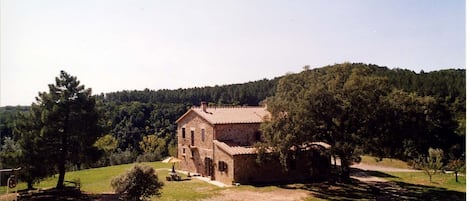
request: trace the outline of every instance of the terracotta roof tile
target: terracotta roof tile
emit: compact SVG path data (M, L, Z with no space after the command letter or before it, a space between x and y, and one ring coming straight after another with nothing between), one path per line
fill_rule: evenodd
M257 154L257 150L255 147L247 146L230 145L224 142L219 142L221 141L214 140L213 143L221 149L233 156L238 155ZM328 144L323 142L311 142L301 146L307 150L312 149L313 145L322 147L326 149L330 149L332 147Z
M214 139L214 144L226 152L231 155L242 155L251 154L255 154L257 153L257 149L253 147L245 146L231 146L223 142L222 142L215 140Z
M195 107L190 110L195 112L202 117L208 121L213 124L219 124L242 123L259 123L263 122L265 117L269 117L270 113L266 109L265 107L207 107L205 111L200 107Z

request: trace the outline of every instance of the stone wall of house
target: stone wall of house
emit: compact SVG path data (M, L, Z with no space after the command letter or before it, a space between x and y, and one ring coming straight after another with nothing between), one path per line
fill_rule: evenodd
M278 160L267 161L260 164L256 162L257 155L253 154L249 155L238 155L234 156L234 181L242 184L282 182L299 181L321 181L327 179L330 172L330 157L326 155L322 155L317 152L312 153L306 153L302 154L295 160L289 161L289 171L283 171L283 168Z
M255 139L260 136L260 123L247 123L245 124L219 124L215 125L215 135L217 140L225 142L231 142L235 144L245 146L249 146L255 143L259 139Z
M215 146L214 150L215 154L214 159L214 179L218 181L222 182L226 184L231 184L234 180L233 176L234 172L234 165L232 156L221 149L217 146ZM220 165L219 167L220 162L222 162L226 163L226 169L224 170L220 169Z
M178 130L177 134L178 142L178 158L182 160L180 163L180 169L194 173L199 173L206 176L206 169L205 162L206 158L213 158L213 143L214 130L213 126L204 119L192 112L187 115L181 120L178 123ZM182 133L184 127L185 133L184 139Z
M260 133L259 131L260 123L244 124L218 124L214 126L198 115L193 111L178 121L177 139L178 137L178 158L182 160L179 165L180 169L194 173L199 173L205 176L213 176L211 178L229 185L233 182L246 183L266 183L305 180L322 180L328 177L330 170L330 157L327 155L323 155L317 150L311 150L302 154L295 160L289 162L290 171L286 172L283 169L278 160L269 161L259 164L256 162L257 154L237 155L233 156L213 144L214 139L231 144L235 144L243 146L249 146L258 140ZM208 170L212 170L213 175L208 175ZM184 128L185 134L184 139L182 133ZM219 165L223 163L224 169Z

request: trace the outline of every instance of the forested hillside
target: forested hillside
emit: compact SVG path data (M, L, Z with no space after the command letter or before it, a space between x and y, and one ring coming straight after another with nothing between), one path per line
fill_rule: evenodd
M387 69L371 65L345 63L310 70L307 66L302 72L285 76L278 82L275 95L266 100L268 110L271 114L270 120L262 125L263 141L257 145L261 153L268 150L277 156L284 168L288 171L290 161L295 159L298 153L291 150L308 149L303 147L315 141L325 142L332 146L328 152L341 161L340 174L344 181L350 181L350 165L360 160L362 154L369 154L375 156L397 158L421 165L442 161L440 167L430 167L439 170L449 162L460 165L464 158L465 146L464 115L465 107L459 103L465 102L465 87L464 74L457 71L446 71L416 74L408 71ZM440 159L428 159L438 152ZM456 170L461 166L449 168ZM259 154L261 160L264 155Z
M139 160L159 159L164 156L175 153L175 137L176 129L175 120L187 111L192 105L197 105L202 101L207 101L211 105L258 105L268 97L273 96L280 78L273 78L239 84L171 90L146 90L123 91L96 95L98 109L102 115L106 138L102 140L99 145L106 154L98 165L105 165L135 161L140 154ZM421 72L417 73L409 70L399 69L391 69L374 65L362 64L351 64L352 66L369 68L378 76L386 77L392 87L424 96L433 96L440 106L446 108L447 114L441 114L458 123L456 126L450 128L460 135L465 137L465 70L443 70L431 72ZM14 130L16 117L14 113L27 111L28 107L7 107L0 109L0 127L2 148L4 147L6 136L15 139ZM153 149L149 149L143 145L145 140L157 140L157 146ZM312 70L319 71L324 68L334 67L335 65ZM158 153L144 153L150 150ZM143 137L151 135L155 137Z
M0 107L0 144L3 144L4 138L13 136L13 130L15 125L15 121L17 114L22 112L26 112L29 110L29 106L8 106L4 107Z
M278 78L270 80L266 79L241 84L237 84L209 87L199 87L184 89L169 90L165 89L156 91L147 89L140 91L136 90L132 91L125 91L103 94L99 97L107 102L123 103L135 101L145 103L181 103L195 105L199 104L202 101L206 101L218 105L258 105L260 101L264 100L267 97L273 95Z

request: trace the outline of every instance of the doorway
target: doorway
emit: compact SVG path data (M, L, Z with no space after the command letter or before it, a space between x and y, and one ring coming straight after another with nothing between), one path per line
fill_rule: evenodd
M205 171L204 172L204 176L210 176L212 179L213 177L214 170L213 165L213 159L209 158L210 157L206 157L204 160Z

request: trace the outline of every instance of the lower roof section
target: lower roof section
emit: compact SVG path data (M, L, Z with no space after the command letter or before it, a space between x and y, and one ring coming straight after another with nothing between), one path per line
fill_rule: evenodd
M250 146L229 145L227 143L216 140L212 142L218 147L230 155L234 156L235 155L257 154L257 148ZM328 144L323 142L312 142L308 143L305 143L302 147L302 149L307 150L311 149L311 148L316 146L321 147L326 149L330 149L332 147Z

